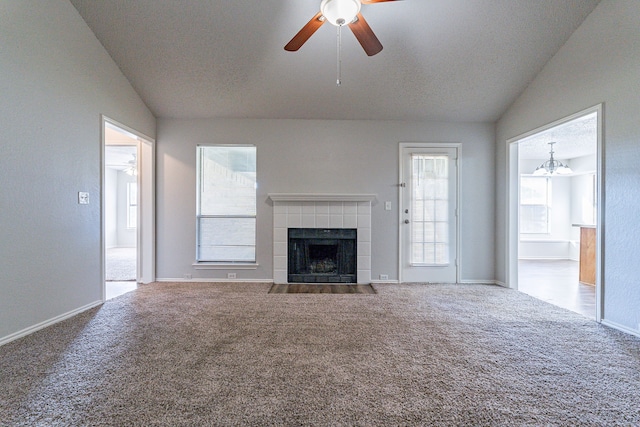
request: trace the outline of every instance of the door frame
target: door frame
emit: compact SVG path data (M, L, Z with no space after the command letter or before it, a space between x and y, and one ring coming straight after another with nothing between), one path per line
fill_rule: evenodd
M518 248L519 230L518 226L519 218L519 168L518 141L530 136L560 125L580 117L596 112L597 116L596 180L596 196L597 200L596 221L596 309L595 318L597 322L602 322L604 315L604 274L603 270L604 242L604 155L603 138L604 104L600 103L592 107L580 111L507 140L506 145L506 166L507 176L506 189L507 229L505 234L506 240L506 286L518 290Z
M137 149L138 173L137 177L138 195L137 230L136 279L137 283L149 283L155 281L155 140L121 123L101 114L101 204L100 208L101 224L100 240L101 244L101 259L102 301L106 299L106 288L105 275L106 253L105 243L106 235L105 212L106 198L105 185L106 177L105 172L106 129L107 125L111 125L129 133L137 140Z
M403 184L404 177L403 152L407 148L430 149L456 149L456 212L455 219L452 223L456 229L456 235L455 242L456 248L455 253L456 259L454 260L455 264L456 283L460 283L461 257L461 250L460 246L461 238L460 234L461 214L460 204L461 174L461 164L460 160L462 152L462 144L455 142L400 142L398 151L399 155L398 160L399 167L398 202L398 282L403 283L402 273L403 259L403 223L402 218L403 200L404 192L406 188Z

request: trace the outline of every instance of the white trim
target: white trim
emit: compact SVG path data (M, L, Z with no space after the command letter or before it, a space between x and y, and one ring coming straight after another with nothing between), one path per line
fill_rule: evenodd
M139 162L139 173L137 177L138 191L138 212L136 238L136 281L140 283L152 283L155 279L155 184L155 140L140 132L128 126L101 114L100 119L101 144L100 173L100 261L102 301L106 301L106 274L105 267L106 261L105 238L105 208L106 204L105 185L106 180L105 173L106 127L115 127L132 135L137 141L137 158Z
M571 240L555 240L535 239L520 239L519 242L524 243L569 243L573 241Z
M462 211L460 203L461 191L461 168L462 144L458 142L399 142L398 157L399 172L398 189L398 197L399 217L402 218L403 194L403 190L402 183L404 178L403 161L403 149L408 148L423 148L436 149L441 148L450 149L452 148L456 150L456 219L455 223L456 227L456 260L454 261L456 265L456 282L460 282L462 261L461 256L461 223ZM402 237L403 233L402 222L401 219L398 223L398 279L399 283L403 283L402 278L403 255L402 252Z
M0 346L1 346L10 342L28 335L37 331L67 319L88 310L103 304L103 301L97 301L54 317L4 337L0 339Z
M165 283L169 282L184 283L246 283L259 283L272 284L274 283L273 279L241 279L213 278L197 278L193 279L175 278L156 278L156 282L161 282Z
M233 270L254 270L258 268L260 264L254 263L218 263L198 262L194 262L192 265L195 270L224 270L228 269Z
M604 319L602 319L600 323L608 327L619 330L626 333L639 337L640 337L640 330L633 329L617 323Z
M463 279L465 280L461 280L457 283L462 284L469 284L490 285L495 285L505 287L505 283L495 280L491 279L483 280L477 280Z
M370 284L398 284L401 283L397 280L371 280Z
M137 281L144 284L155 281L156 265L155 253L156 231L156 206L155 191L156 183L155 160L155 151L156 146L154 142L148 140L140 139L137 147L138 151L138 168L139 172L137 177L138 189L137 250Z
M518 157L518 141L570 121L595 112L597 116L597 146L596 151L597 165L596 169L597 181L596 262L596 321L601 322L604 317L604 299L602 290L604 285L603 256L604 232L604 205L605 201L604 186L604 169L605 157L603 136L604 132L604 104L601 103L557 120L506 140L506 207L505 205L507 227L505 235L505 249L506 261L505 270L507 284L511 288L517 289L518 275L517 263L518 259L518 223L519 191L514 182L519 182Z
M309 194L303 193L269 193L268 198L275 202L296 202L300 201L315 202L331 201L340 202L372 202L377 199L377 194L348 194L326 193L313 193Z
M604 186L605 174L604 166L605 162L605 158L604 141L603 136L605 131L604 126L604 104L601 103L592 108L597 112L597 152L596 157L597 161L596 170L596 185L597 201L596 224L596 321L601 322L604 318L604 295L603 291L605 281L603 263L604 256L605 200Z
M576 261L576 260L569 258L565 256L559 256L555 257L549 256L526 256L520 257L519 255L518 260L549 260L556 261L554 260Z

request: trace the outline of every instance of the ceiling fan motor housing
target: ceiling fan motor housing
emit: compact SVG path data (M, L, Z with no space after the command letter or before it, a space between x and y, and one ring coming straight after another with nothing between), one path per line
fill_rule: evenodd
M352 23L360 11L361 7L361 3L360 0L322 0L320 8L321 11L326 20L335 26L341 26Z

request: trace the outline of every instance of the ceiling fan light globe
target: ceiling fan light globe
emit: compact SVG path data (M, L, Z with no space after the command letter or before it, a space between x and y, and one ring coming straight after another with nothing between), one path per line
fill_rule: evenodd
M353 22L360 11L361 7L361 3L360 0L322 0L320 7L321 12L328 22L335 26L341 26Z

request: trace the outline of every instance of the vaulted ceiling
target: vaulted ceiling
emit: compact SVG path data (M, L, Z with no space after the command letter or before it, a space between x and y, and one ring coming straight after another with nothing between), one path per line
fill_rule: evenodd
M336 28L329 24L323 25L298 52L286 52L283 47L319 10L320 0L270 0L248 1L226 0L70 0L154 114L163 118L256 118L495 121L526 87L594 8L599 0L404 0L362 5L362 13L385 48L380 53L369 58L348 29L344 29L342 47L342 86L336 86L337 62Z

